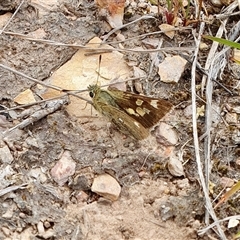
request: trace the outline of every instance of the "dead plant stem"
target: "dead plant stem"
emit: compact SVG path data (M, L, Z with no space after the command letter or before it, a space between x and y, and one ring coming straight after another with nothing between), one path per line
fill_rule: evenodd
M208 190L207 185L208 183L204 178L201 159L200 155L200 151L198 135L197 126L197 119L196 112L197 114L196 99L196 69L197 59L199 48L200 43L201 41L201 37L204 31L205 24L203 21L200 25L200 27L197 40L196 38L195 40L196 44L196 49L194 55L194 59L193 61L191 74L192 76L191 82L192 100L192 107L193 135L195 151L195 156L197 164L199 177L203 189L204 197L205 195L206 208L209 213L215 222L216 220L217 222L217 218L213 209ZM219 224L216 225L219 234L222 240L227 240L227 239L224 233Z

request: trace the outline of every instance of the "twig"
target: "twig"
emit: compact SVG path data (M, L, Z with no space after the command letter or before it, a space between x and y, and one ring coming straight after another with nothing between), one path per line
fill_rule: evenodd
M239 16L240 15L240 11L237 11L237 12L225 14L215 14L214 17L215 19L222 20L228 18L232 16L237 16L235 15Z
M104 36L102 43L105 43L108 38L114 33L119 30L128 26L142 20L153 19L155 19L155 17L151 16L144 15L146 16L143 16L133 21L123 25L119 27L115 28L109 32L106 36Z
M1 67L14 73L28 79L29 80L35 83L37 83L47 88L50 88L60 92L63 94L59 96L59 98L63 97L65 94L74 96L87 102L90 104L92 104L92 102L76 94L75 91L73 91L63 89L54 85L48 84L45 83L41 81L31 77L25 74L14 69L1 64L0 63L0 67ZM76 91L77 92L82 92L87 90L79 90L81 91Z
M115 48L111 49L97 48L90 48L86 49L92 52L97 51L103 52L101 51L114 51L123 52L140 53L153 53L161 51L171 52L176 51L182 52L183 51L193 51L196 49L193 47L163 47L165 48L155 49L145 49L141 50L137 49L125 49Z
M237 7L239 6L240 8L239 3L238 1L235 1L232 3L225 9L223 11L221 14L217 14L213 16L217 19L221 19L220 20L229 18L230 16L239 15L239 12L237 12L233 13L233 10Z
M172 31L179 31L186 30L190 30L193 28L191 27L175 27L175 28L167 30L164 30L152 32L143 34L128 38L123 40L108 42L105 44L110 44L110 45L114 44L123 43L125 42L134 40L139 39L146 38L144 37L150 36L157 35Z
M62 90L62 89L53 85L47 84L43 82L29 76L25 74L14 69L2 64L0 64L0 68L1 67L14 73L30 80L31 81L46 87L48 88L52 88L53 89L61 92Z
M22 129L27 126L37 121L50 114L51 113L55 112L57 110L63 105L69 102L68 101L67 99L60 99L58 100L57 100L47 103L47 107L43 109L39 110L34 113L28 118L22 121L22 122L15 126L5 131L5 132L2 134L6 136L7 134L16 129Z
M9 35L18 37L22 38L26 40L43 43L45 43L49 45L59 46L76 48L79 49L84 49L91 52L96 52L101 51L101 52L105 51L110 52L116 51L121 52L131 52L144 53L148 53L160 51L164 51L168 52L177 51L181 52L186 51L194 51L194 47L167 47L159 49L154 49L140 50L132 49L112 48L94 48L84 46L80 44L67 44L50 40L40 39L38 39L26 36L27 35L17 33L7 32L4 31L3 33ZM99 43L95 43L98 44L99 46Z
M0 191L0 197L10 192L15 191L19 189L23 189L27 188L27 185L29 184L25 183L24 184L12 186L5 188L1 190Z
M155 54L154 52L154 56L151 62L151 63L147 76L147 83L146 81L147 85L146 88L148 91L149 93L149 81L148 81L151 77L153 69L153 67L155 64L159 54L157 51ZM164 40L160 39L158 44L157 49L161 49L161 48L163 41Z
M9 108L5 108L4 110L0 110L0 113L4 112L8 112L14 110L26 108L34 105L40 104L45 102L54 100L65 97L66 96L68 95L66 94L63 95L51 98L45 99L31 103L27 104L24 104L22 105Z
M141 167L140 168L140 169L144 169L143 168L148 158L152 153L148 153L148 154L145 158Z
M36 42L45 43L49 45L62 46L66 47L81 48L88 48L80 44L66 44L64 43L51 40L36 38L30 37L24 34L13 32L11 32L3 31L4 34L17 37L22 39Z

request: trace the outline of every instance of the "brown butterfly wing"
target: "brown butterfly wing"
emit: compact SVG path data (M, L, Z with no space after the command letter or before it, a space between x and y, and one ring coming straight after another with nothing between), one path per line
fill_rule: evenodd
M118 107L124 112L130 116L138 122L145 128L149 128L153 126L162 118L169 112L172 107L172 105L169 101L162 99L153 98L141 95L124 92L114 89L110 91L107 91L109 95L111 95L115 102Z
M115 124L119 129L122 132L127 135L129 135L129 133L136 139L140 140L145 138L149 135L149 131L144 127L137 121L134 120L131 116L115 107L104 104L99 104L102 106L100 106L102 110L103 115L104 115L109 118L109 120Z

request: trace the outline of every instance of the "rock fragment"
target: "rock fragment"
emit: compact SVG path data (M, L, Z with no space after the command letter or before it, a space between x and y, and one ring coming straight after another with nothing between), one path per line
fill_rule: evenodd
M98 176L94 179L93 184L91 188L92 191L107 199L112 201L116 201L118 198L120 194L121 190L120 184L116 181L117 180L108 174L103 174Z
M156 138L157 142L166 146L173 146L177 144L178 140L178 136L175 130L169 125L163 122L161 122L156 132Z
M51 175L55 182L56 182L61 186L69 180L67 179L75 173L76 164L73 160L69 151L65 151L62 156L61 158L51 170Z

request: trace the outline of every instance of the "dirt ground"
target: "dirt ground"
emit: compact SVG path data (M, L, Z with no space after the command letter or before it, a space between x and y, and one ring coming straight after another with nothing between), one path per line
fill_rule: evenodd
M177 137L177 143L171 145L159 140L156 126L148 138L141 141L136 141L120 132L101 115L91 114L91 105L89 114L84 113L86 102L78 99L81 103L70 106L70 101L54 111L40 117L21 129L16 129L5 135L6 131L25 120L35 112L50 107L44 102L26 107L16 104L15 97L30 88L38 101L42 100L41 90L43 86L6 68L9 67L28 76L49 84L60 67L69 62L79 49L70 45L85 45L95 37L102 39L111 29L106 20L99 13L99 9L93 1L52 1L48 4L38 0L21 2L17 1L0 1L0 17L11 15L21 6L0 37L0 87L0 103L2 111L0 115L0 182L0 239L64 239L113 240L128 239L132 240L209 239L222 239L215 231L211 230L200 236L197 231L206 226L205 220L206 204L199 175L193 139L193 126L191 112L192 102L191 95L191 63L187 64L178 83L165 83L160 81L157 67L152 65L151 53L139 50L158 48L146 44L146 39L152 42L162 40L162 50L157 56L160 63L167 56L183 54L191 60L195 49L194 32L199 30L199 24L190 24L188 28L176 31L173 39L168 38L164 33L150 34L159 30L158 26L166 21L163 15L158 16L153 3L145 1L129 1L125 6L124 24L148 14L156 18L142 20L122 29L121 33L125 39L134 38L121 43L123 49L134 49L140 51L122 51L122 59L130 71L129 77L136 77L136 70L145 74L149 78L128 83L128 90L169 100L174 106L164 119ZM210 200L218 202L224 192L240 179L240 131L239 124L240 90L238 69L233 74L230 62L218 79L222 85L213 82L211 139L209 193ZM198 111L197 126L202 164L204 167L206 142L204 136L206 128L205 115L206 91L201 95L202 77L203 73L197 70L196 75L197 107ZM91 191L92 182L98 176L106 173L115 178L121 187L121 193L116 201L111 201ZM74 166L74 170L62 184L54 180L52 169L67 151ZM239 193L214 210L218 219L240 214ZM221 227L227 239L231 239L240 229L239 224L229 229L227 221L222 221ZM208 47L201 50L198 57L200 64L204 67L212 42L203 40ZM215 34L219 28L217 19L205 27L205 34ZM122 35L112 34L106 42L113 47L121 48L120 43L110 44L119 40ZM180 169L170 169L169 160L174 155L180 162ZM231 16L226 26L227 31L240 22L236 16ZM209 11L211 15L222 13L220 7ZM51 40L55 43L37 41L37 39ZM79 71L78 66L66 74ZM2 17L0 23L2 28L6 22ZM140 35L149 33L149 36L139 38ZM63 81L68 81L61 71ZM118 73L113 73L111 79L115 78ZM166 3L161 2L161 7L166 7ZM104 69L104 60L99 69ZM92 99L83 93L88 101ZM72 108L77 113L73 115ZM97 82L95 76L92 81ZM69 44L64 46L58 43ZM181 175L181 166L184 171Z

